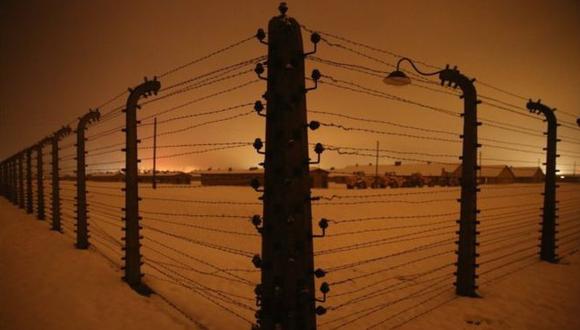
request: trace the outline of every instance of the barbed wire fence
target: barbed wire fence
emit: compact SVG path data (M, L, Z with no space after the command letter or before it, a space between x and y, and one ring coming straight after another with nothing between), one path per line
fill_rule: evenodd
M58 172L52 166L55 155L48 138L1 163L2 195L41 220L51 220L51 228L60 231L79 248L93 248L124 274L123 279L140 294L156 293L194 322L202 309L218 324L260 328L338 329L347 327L396 328L454 299L458 295L476 295L488 285L537 262L549 247L555 261L578 251L580 234L578 204L580 193L577 184L561 183L557 193L550 190L550 154L566 159L557 169L575 173L580 141L573 114L558 110L558 155L550 144L551 131L539 115L528 112L544 105L518 106L529 99L484 82L476 82L479 115L474 118L474 141L464 131L469 114L444 105L468 96L454 88L468 79L455 69L445 69L420 61L413 62L454 76L440 79L404 71L413 81L408 91L385 87L382 80L400 65L401 55L334 34L312 30L285 15L287 8L280 6L281 14L271 20L268 33L261 31L166 72L112 98L63 127L73 131L56 137ZM174 164L183 164L182 173L192 170L186 166L210 154L225 163L260 163L264 170L245 170L235 182L224 182L233 172L231 168L207 168L203 177L170 172ZM548 151L546 183L507 184L514 167L535 167ZM330 189L311 189L313 165L329 165ZM254 54L243 60L222 60L216 69L206 63L229 53L233 59L240 47L252 47ZM466 139L475 144L468 146L471 159L479 151L472 170L476 175L469 186L461 164L466 164ZM301 31L309 34L314 50L306 53L302 48ZM257 40L269 47L267 56L250 43ZM411 163L410 172L404 175L395 173ZM356 99L356 103L340 100L344 94ZM338 99L330 109L326 104L329 97ZM333 164L354 164L343 169L333 168ZM308 100L314 104L306 106L306 94L317 89ZM513 134L521 135L523 143L512 141ZM262 80L267 81L266 92L261 96ZM265 123L264 132L251 129ZM240 185L223 189L220 184Z

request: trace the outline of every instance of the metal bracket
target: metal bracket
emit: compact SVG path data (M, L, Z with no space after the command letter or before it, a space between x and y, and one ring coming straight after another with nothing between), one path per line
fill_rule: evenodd
M315 146L314 150L317 155L317 159L315 162L309 161L309 164L319 164L321 160L321 155L324 151L325 150L324 146L320 143L317 143Z
M323 294L323 298L321 299L315 298L315 301L320 302L326 302L328 292L330 291L330 287L328 283L327 282L323 282L320 287L320 290Z
M315 32L311 34L311 38L310 39L314 46L314 47L313 51L305 53L304 56L305 57L309 55L315 54L317 51L317 45L320 41L321 40L321 36L317 33Z
M260 28L257 30L256 37L260 43L265 44L263 45L268 45L268 42L264 41L265 37L266 39L266 34L264 30L261 28Z
M253 144L253 147L256 149L257 153L261 154L265 154L265 152L259 150L261 150L262 149L264 145L261 139L260 138L256 138Z
M257 75L259 79L266 80L266 81L268 80L267 78L262 76L262 75L265 71L264 66L262 63L257 63L255 68L254 71Z
M325 237L326 231L329 225L329 221L327 219L323 218L319 221L319 226L322 230L322 234L318 235L312 235L313 238L318 238Z
M256 228L257 232L261 234L263 229L264 228L259 226L262 224L262 219L260 215L254 215L253 217L252 215L251 221L255 228Z
M314 87L309 88L305 88L305 92L306 92L317 89L318 85L318 82L322 75L321 74L319 70L315 69L314 69L311 74L311 77L314 82Z

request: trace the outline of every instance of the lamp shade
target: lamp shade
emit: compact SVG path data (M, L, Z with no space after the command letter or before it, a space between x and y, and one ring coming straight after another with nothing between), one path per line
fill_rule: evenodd
M411 83L411 79L403 72L399 70L395 70L387 75L383 80L384 83L388 85L400 86L407 85Z

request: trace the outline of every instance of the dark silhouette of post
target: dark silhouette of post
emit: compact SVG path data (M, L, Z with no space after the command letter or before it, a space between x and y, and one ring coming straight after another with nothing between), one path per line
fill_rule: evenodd
M4 187L4 196L9 202L10 198L10 183L9 164L9 159L6 159L3 163L3 167Z
M9 157L5 162L5 166L4 170L5 174L5 196L7 200L7 201L11 202L12 196L12 191L11 170L11 162Z
M10 183L9 164L9 159L5 159L3 163L3 167L2 171L4 179L4 196L9 202L10 198Z
M5 160L0 163L0 193L4 198L6 195L6 183L5 164Z
M137 121L137 110L139 107L138 103L141 97L146 97L157 93L160 88L160 83L156 79L149 81L145 78L145 82L141 84L134 89L129 89L130 94L126 103L126 107L124 111L126 115L126 125L125 129L126 137L126 147L122 150L126 153L125 174L125 216L123 219L125 222L125 268L124 266L125 274L123 278L134 290L141 294L148 294L152 291L142 283L140 244L140 224L138 187L138 165L139 161L138 156Z
M156 190L157 184L157 179L156 175L157 169L156 170L157 152L157 117L155 117L154 120L154 125L153 132L154 130L153 137L153 159L152 180L152 188Z
M70 126L66 126L57 131L51 138L52 156L51 168L52 190L52 213L51 217L52 223L51 230L62 232L61 223L61 212L60 208L61 204L60 196L60 192L59 163L59 141L64 137L72 133Z
M32 148L28 148L26 151L26 204L26 208L27 214L33 214L34 210L33 209L33 202L32 179Z
M6 186L5 165L5 160L1 162L0 163L0 195L4 197L5 197Z
M418 69L411 59L403 57L397 63L396 70L390 73L383 81L390 85L400 86L409 84L411 80L406 74L399 69L402 62L407 61L415 71L423 76L430 76L438 74L442 85L447 84L455 88L460 87L463 93L460 98L464 99L464 112L462 116L464 120L463 134L460 136L463 140L462 152L461 181L460 215L458 236L459 235L457 256L456 293L461 296L477 297L476 272L477 265L476 260L478 256L476 252L478 244L476 240L478 234L477 229L477 215L479 211L477 207L477 194L478 190L477 172L480 168L477 163L477 151L479 147L477 133L477 127L482 124L477 121L477 104L481 102L477 100L477 93L473 83L476 79L470 79L459 72L456 67L450 69L448 64L445 69L434 72L424 72Z
M6 184L7 189L7 193L6 198L8 202L12 203L13 188L12 185L12 167L11 158L6 159L6 174L7 186Z
M12 171L11 175L12 183L11 182L12 189L12 193L11 200L12 204L17 205L18 205L18 187L17 182L18 184L17 171L17 157L16 155L11 158L11 171Z
M12 180L11 175L12 177L11 168L11 159L9 158L5 160L5 165L6 191L6 196L5 194L6 199L10 202L12 201Z
M8 186L7 193L7 199L11 204L13 201L13 191L14 191L13 187L13 183L12 174L13 176L12 167L12 161L11 157L7 159L7 183L8 181L7 188Z
M266 100L267 98L265 169L263 205L262 256L254 257L254 264L261 268L261 284L257 290L260 308L256 315L259 329L316 329L316 322L312 225L307 124L306 98L304 56L300 24L293 18L286 16L287 7L283 2L279 8L281 15L271 18L268 28L268 70ZM259 65L255 70L259 74L263 71Z
M6 159L4 162L3 170L4 174L4 195L6 199L6 200L10 201L11 197L11 191L10 170L10 160Z
M79 120L76 132L77 136L77 141L76 145L77 149L76 162L77 160L76 181L77 190L76 203L76 218L77 222L76 235L76 247L79 249L87 249L89 245L88 236L87 204L86 201L86 164L85 157L86 153L85 148L85 131L90 124L99 120L100 118L100 113L97 108L96 110L91 110L82 117Z
M19 208L23 209L25 208L24 181L24 152L20 152L18 155L18 200Z
M376 152L375 171L375 178L374 183L375 187L373 188L381 188L380 186L379 173L378 175L379 165L379 151L380 153L379 146L379 141L377 141L376 144Z
M43 150L44 144L48 141L43 140L36 145L37 157L37 220L45 220L45 208L44 191L43 162Z
M9 157L7 160L6 158L6 170L5 168L6 176L6 198L8 202L12 202L12 188L11 169L11 161Z
M540 256L541 260L553 263L558 262L558 257L556 253L556 203L556 181L557 171L556 167L557 149L557 129L558 125L554 110L543 104L540 101L534 102L530 100L527 104L527 108L531 113L543 114L547 122L547 146L544 150L546 151L546 161L544 164L546 167L546 171L544 193L544 202L543 207L540 252Z
M2 179L2 196L7 199L8 199L8 195L9 185L8 181L7 160L4 160L1 165L0 170L1 175Z
M477 215L479 211L477 207L477 172L478 168L477 161L477 151L480 146L478 143L477 128L480 124L477 120L477 92L472 80L462 74L456 68L450 69L448 66L438 74L442 84L448 83L452 87L460 87L463 93L461 97L464 99L464 111L462 115L464 120L462 137L463 141L462 152L460 215L459 226L459 235L457 256L456 293L461 296L478 297L476 279L477 257L476 248L478 244L476 240L477 234Z
M12 162L11 158L8 158L5 163L6 186L6 199L10 202L14 201L13 200L13 185L12 174L13 176L12 169Z
M19 202L20 198L19 193L20 193L19 186L19 154L15 154L13 162L14 162L14 170L13 168L14 174L14 205L19 206Z

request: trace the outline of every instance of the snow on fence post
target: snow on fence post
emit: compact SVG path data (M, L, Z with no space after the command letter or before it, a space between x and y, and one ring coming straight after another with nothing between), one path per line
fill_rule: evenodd
M125 165L125 206L123 210L126 215L122 218L126 224L124 228L125 234L124 240L125 244L123 250L126 252L124 258L125 262L123 279L137 292L144 295L148 295L152 292L147 286L142 283L140 244L140 231L141 227L139 223L141 219L139 215L138 174L138 165L139 161L138 157L137 120L137 112L139 99L150 95L157 94L161 86L159 81L155 78L150 81L145 78L145 82L133 89L129 89L130 93L126 103L126 107L123 111L126 115L126 125L124 129L126 136L126 145L123 150L126 156Z
M23 209L25 208L24 183L24 152L20 152L18 155L18 200L19 208Z
M72 133L72 129L68 126L63 127L54 134L51 139L52 155L51 169L52 189L52 212L51 217L52 223L51 230L57 231L61 232L61 212L60 208L61 204L60 196L60 192L59 163L59 141L64 137Z
M259 230L262 235L261 256L256 255L253 260L254 265L261 269L261 282L255 290L260 308L256 314L258 329L316 329L316 315L326 312L322 306L316 308L310 183L309 178L309 154L306 97L304 56L300 24L295 19L286 16L287 6L283 3L279 6L280 14L270 20L268 30L268 68L267 79L260 75L265 71L262 63L257 64L255 71L260 78L267 80L267 91L264 97L267 101L265 166L263 197L263 225ZM257 37L262 43L266 35L263 30L258 30ZM262 140L257 139L253 146L259 151L262 147ZM252 181L252 186L260 192L258 179ZM316 83L320 75L316 69L313 77ZM316 150L319 155L323 149L320 144ZM258 112L263 107L257 106Z
M85 148L85 131L90 124L99 120L100 118L100 113L98 109L94 110L91 110L79 119L76 132L77 136L77 140L76 144L77 152L76 159L77 163L76 178L76 186L77 190L76 203L76 247L79 249L87 249L89 245L88 222L87 218L86 187L86 166L85 157L86 153Z
M546 151L546 162L542 164L546 166L546 171L544 191L544 201L541 227L542 225L541 233L540 256L541 260L553 263L558 262L558 257L556 253L556 217L557 205L556 196L556 176L558 171L556 168L557 148L557 144L560 140L557 137L557 128L559 125L553 109L541 103L541 101L534 102L530 100L527 104L527 108L531 113L543 114L546 119L548 125L546 134L547 136L547 146L544 150Z
M464 121L463 133L461 137L463 141L461 161L462 159L461 180L460 217L459 223L458 240L456 282L456 295L474 297L478 296L476 283L477 253L477 215L479 211L477 207L477 193L479 189L477 185L477 171L479 167L477 163L477 149L482 146L478 143L477 127L482 124L477 121L477 106L478 102L476 89L473 83L476 79L471 79L462 74L456 68L450 69L449 66L438 74L442 84L448 83L452 87L460 87L463 93L460 97L464 99L464 113L462 114Z
M33 208L32 175L32 148L28 148L26 151L26 164L27 162L26 169L26 210L28 214L33 214Z

